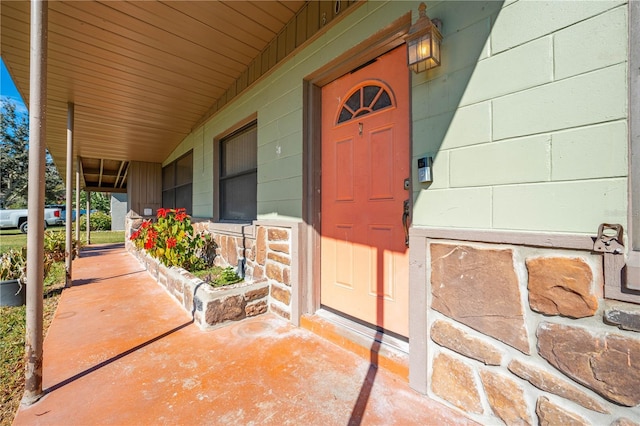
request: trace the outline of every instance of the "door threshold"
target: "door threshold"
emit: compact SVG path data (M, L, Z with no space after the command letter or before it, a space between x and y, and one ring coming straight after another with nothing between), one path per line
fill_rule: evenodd
M408 382L409 370L409 342L381 332L327 310L321 309L314 314L302 316L300 325L327 340L368 360L375 365L396 374Z

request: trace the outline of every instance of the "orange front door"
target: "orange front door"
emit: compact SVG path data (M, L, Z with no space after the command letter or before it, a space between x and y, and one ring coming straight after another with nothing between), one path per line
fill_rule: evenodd
M408 254L403 226L404 203L411 195L403 184L410 175L409 134L409 77L406 65L406 52L404 46L380 57L374 62L340 78L322 88L321 269L321 301L322 305L404 336L408 336Z

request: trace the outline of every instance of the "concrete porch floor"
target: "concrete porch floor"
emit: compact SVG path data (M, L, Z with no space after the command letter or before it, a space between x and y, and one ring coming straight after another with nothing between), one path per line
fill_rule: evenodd
M474 423L458 413L411 390L403 379L381 368L375 369L364 359L304 329L291 326L287 321L270 314L253 318L213 331L201 331L178 305L119 244L87 247L73 265L74 286L64 291L44 344L43 388L47 394L33 406L20 408L13 425L116 424L120 425L201 424L245 425L252 424L334 425L387 424L453 425Z

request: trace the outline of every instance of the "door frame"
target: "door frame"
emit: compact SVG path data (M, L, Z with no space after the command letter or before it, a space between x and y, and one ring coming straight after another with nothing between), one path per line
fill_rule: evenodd
M298 296L297 315L313 314L320 309L320 247L321 199L319 191L321 187L321 87L327 84L358 67L405 43L403 37L408 31L411 25L411 12L408 12L364 41L350 49L332 61L306 77L303 82L303 203L302 214L304 222L301 238L301 247L305 247L300 259L303 264L301 272L301 283ZM411 121L409 127L409 163L413 150Z

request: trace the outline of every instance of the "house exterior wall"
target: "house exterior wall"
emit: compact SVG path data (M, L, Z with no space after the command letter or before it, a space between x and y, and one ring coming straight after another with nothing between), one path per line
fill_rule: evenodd
M129 183L127 186L127 192L128 208L141 215L145 215L145 210L149 211L148 215L155 215L158 208L162 207L162 172L160 163L139 162L135 161L130 164L128 173L129 177Z
M428 10L444 21L443 65L432 72L414 75L413 86L414 153L417 157L429 155L434 157L434 181L430 186L414 185L415 206L413 226L440 226L470 228L587 233L593 234L601 222L626 224L627 190L626 118L627 108L626 59L627 55L627 5L619 2L591 2L584 4L557 2L510 2L499 9L481 3L472 8L451 7L445 1ZM605 35L594 28L608 28Z
M111 217L112 221L111 230L125 230L125 217L127 213L127 194L117 193L112 193L111 196L110 203Z
M527 2L441 2L428 6L429 15L443 20L443 65L426 73L413 74L412 102L414 171L413 226L443 226L485 229L594 233L601 222L626 224L627 193L626 68L627 7L625 2L607 1L576 5L562 2L541 3L536 6ZM304 77L416 6L415 2L370 2L356 10L188 136L163 164L169 163L192 148L194 152L194 217L211 217L216 193L213 184L213 138L257 111L258 121L258 218L302 219L302 117L303 105L302 84ZM418 184L415 163L423 155L434 156L434 180L431 185ZM527 26L526 36L520 33L521 26ZM607 28L603 34L592 29Z
M356 8L349 15L281 65L265 78L247 90L184 140L181 145L162 163L167 164L189 150L194 149L194 217L213 217L213 204L217 195L213 183L214 161L213 140L232 126L257 112L258 132L258 219L281 219L298 221L302 219L303 143L303 82L304 78L347 50L367 38L378 29L386 26L416 6L414 2L370 2ZM204 166L200 162L200 154L204 160Z
M605 301L603 291L606 278L601 255L593 253L591 239L602 222L627 225L628 5L625 1L566 2L520 1L496 2L429 2L427 14L443 21L443 66L412 76L412 144L413 204L410 243L410 383L414 388L464 412L481 423L598 424L640 422L640 402L634 394L640 385L638 350L640 313L635 305ZM193 148L194 159L194 216L211 217L215 200L213 139L256 112L258 127L258 221L303 221L304 78L410 11L416 11L419 2L366 2L245 92L184 140L165 164ZM433 156L433 183L423 184L417 181L417 158ZM300 293L299 276L292 274L290 317L295 322ZM306 258L292 254L291 265L302 265ZM615 318L627 315L633 319L621 325ZM553 346L565 348L561 355L553 354Z

